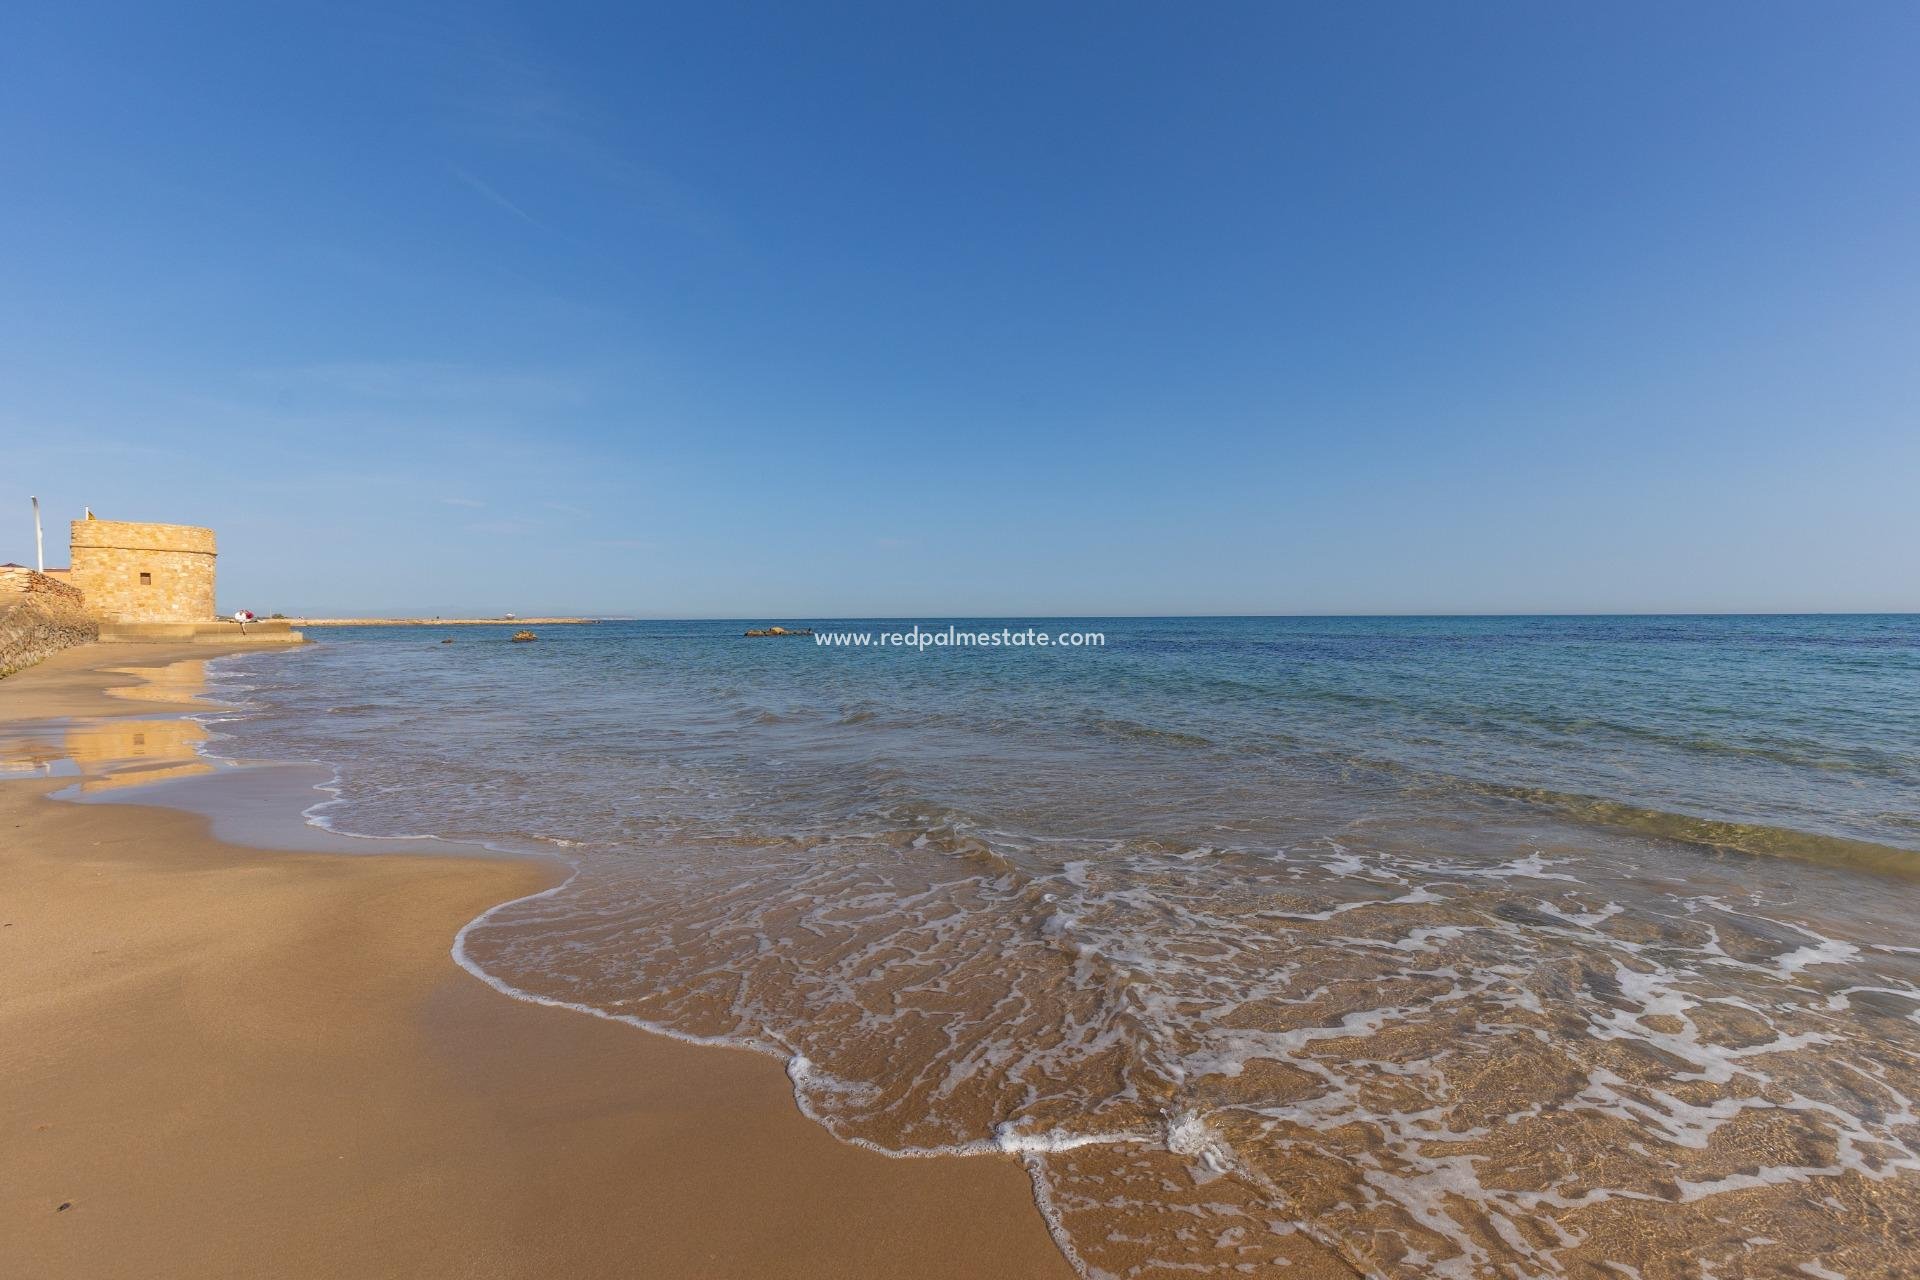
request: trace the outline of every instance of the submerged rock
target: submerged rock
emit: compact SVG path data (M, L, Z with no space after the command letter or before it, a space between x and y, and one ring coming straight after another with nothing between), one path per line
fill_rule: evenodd
M522 630L513 634L511 638L511 642L529 642L536 641L537 637L535 633L529 630Z

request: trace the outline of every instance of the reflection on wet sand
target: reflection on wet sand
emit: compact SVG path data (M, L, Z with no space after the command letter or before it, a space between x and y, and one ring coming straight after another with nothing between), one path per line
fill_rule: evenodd
M161 702L173 704L192 703L206 700L206 660L187 660L156 667L126 667L113 669L115 673L134 677L135 683L122 687L109 688L106 692L115 697L141 702Z
M204 726L187 719L154 720L104 720L70 727L65 734L66 753L81 774L80 791L92 792L212 773L213 766L198 754L197 748L206 738Z
M0 737L0 778L38 776L58 776L74 773L64 748L56 742L31 735Z
M97 792L212 773L214 766L198 753L208 734L199 722L183 718L134 718L104 717L80 720L16 723L9 734L0 737L0 778L32 776L77 777L81 792ZM132 683L106 690L111 696L137 703L163 703L175 706L207 702L206 660L185 660L162 666L113 668L114 673L131 677Z
M41 731L28 730L0 740L0 776L73 776L81 792L94 792L212 773L213 765L200 756L197 749L207 736L203 725L188 719L106 719L48 726Z

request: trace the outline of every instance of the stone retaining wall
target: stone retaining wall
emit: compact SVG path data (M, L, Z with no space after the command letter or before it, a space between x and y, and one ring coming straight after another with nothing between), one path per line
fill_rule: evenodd
M60 650L98 639L99 624L86 608L81 592L47 575L20 567L0 568L0 678L34 664Z

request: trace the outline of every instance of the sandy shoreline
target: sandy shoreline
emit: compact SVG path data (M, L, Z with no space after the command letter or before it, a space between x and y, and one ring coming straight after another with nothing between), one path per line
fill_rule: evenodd
M1071 1276L1033 1207L1025 1174L1011 1159L891 1160L838 1143L797 1113L779 1064L757 1055L691 1047L592 1018L508 1000L455 966L447 952L456 929L490 905L552 883L553 867L518 860L270 853L213 839L204 816L137 804L84 805L47 801L69 778L0 785L0 1212L0 1273L11 1277L410 1276ZM216 656L201 646L75 649L0 684L0 738L30 718L167 715L187 708L169 686L167 664ZM107 694L132 666L161 674L139 702Z

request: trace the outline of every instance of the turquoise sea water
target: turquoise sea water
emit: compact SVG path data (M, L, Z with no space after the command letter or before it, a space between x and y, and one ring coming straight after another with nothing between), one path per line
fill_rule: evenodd
M235 678L261 686L287 721L250 720L247 741L313 752L351 743L346 768L406 794L436 816L532 830L524 805L538 793L615 781L572 766L622 771L621 798L539 810L539 833L580 840L604 836L609 804L638 818L727 819L731 811L684 800L773 769L802 821L848 816L903 795L1078 835L1084 821L1131 832L1153 820L1107 804L1110 788L1085 775L1094 761L1155 762L1127 789L1142 809L1187 809L1196 797L1264 775L1343 777L1378 768L1387 790L1418 777L1601 798L1644 810L1920 849L1920 616L1856 617L983 620L962 627L1101 631L1104 649L833 649L795 638L747 643L730 622L634 622L548 628L537 645L502 647L497 630L333 629L291 663L242 659ZM521 783L514 814L461 807L475 780L460 769L507 774ZM785 800L753 786L729 800L755 813ZM852 620L814 625L867 633L912 622Z
M1100 631L1104 648L854 649L740 635L747 622L629 622L547 628L528 646L493 628L321 630L308 650L222 659L215 686L246 708L218 725L225 755L324 760L339 778L316 820L367 835L430 833L563 850L577 873L557 894L499 909L467 932L462 959L505 990L786 1057L800 1105L842 1137L893 1152L1000 1150L1021 1155L1062 1248L1089 1274L1144 1275L1290 1264L1385 1275L1566 1275L1614 1261L1647 1275L1788 1274L1809 1256L1854 1258L1850 1275L1894 1274L1920 1256L1887 1222L1920 1209L1920 928L1920 617L966 620L966 630ZM895 631L910 622L805 620L818 630Z

